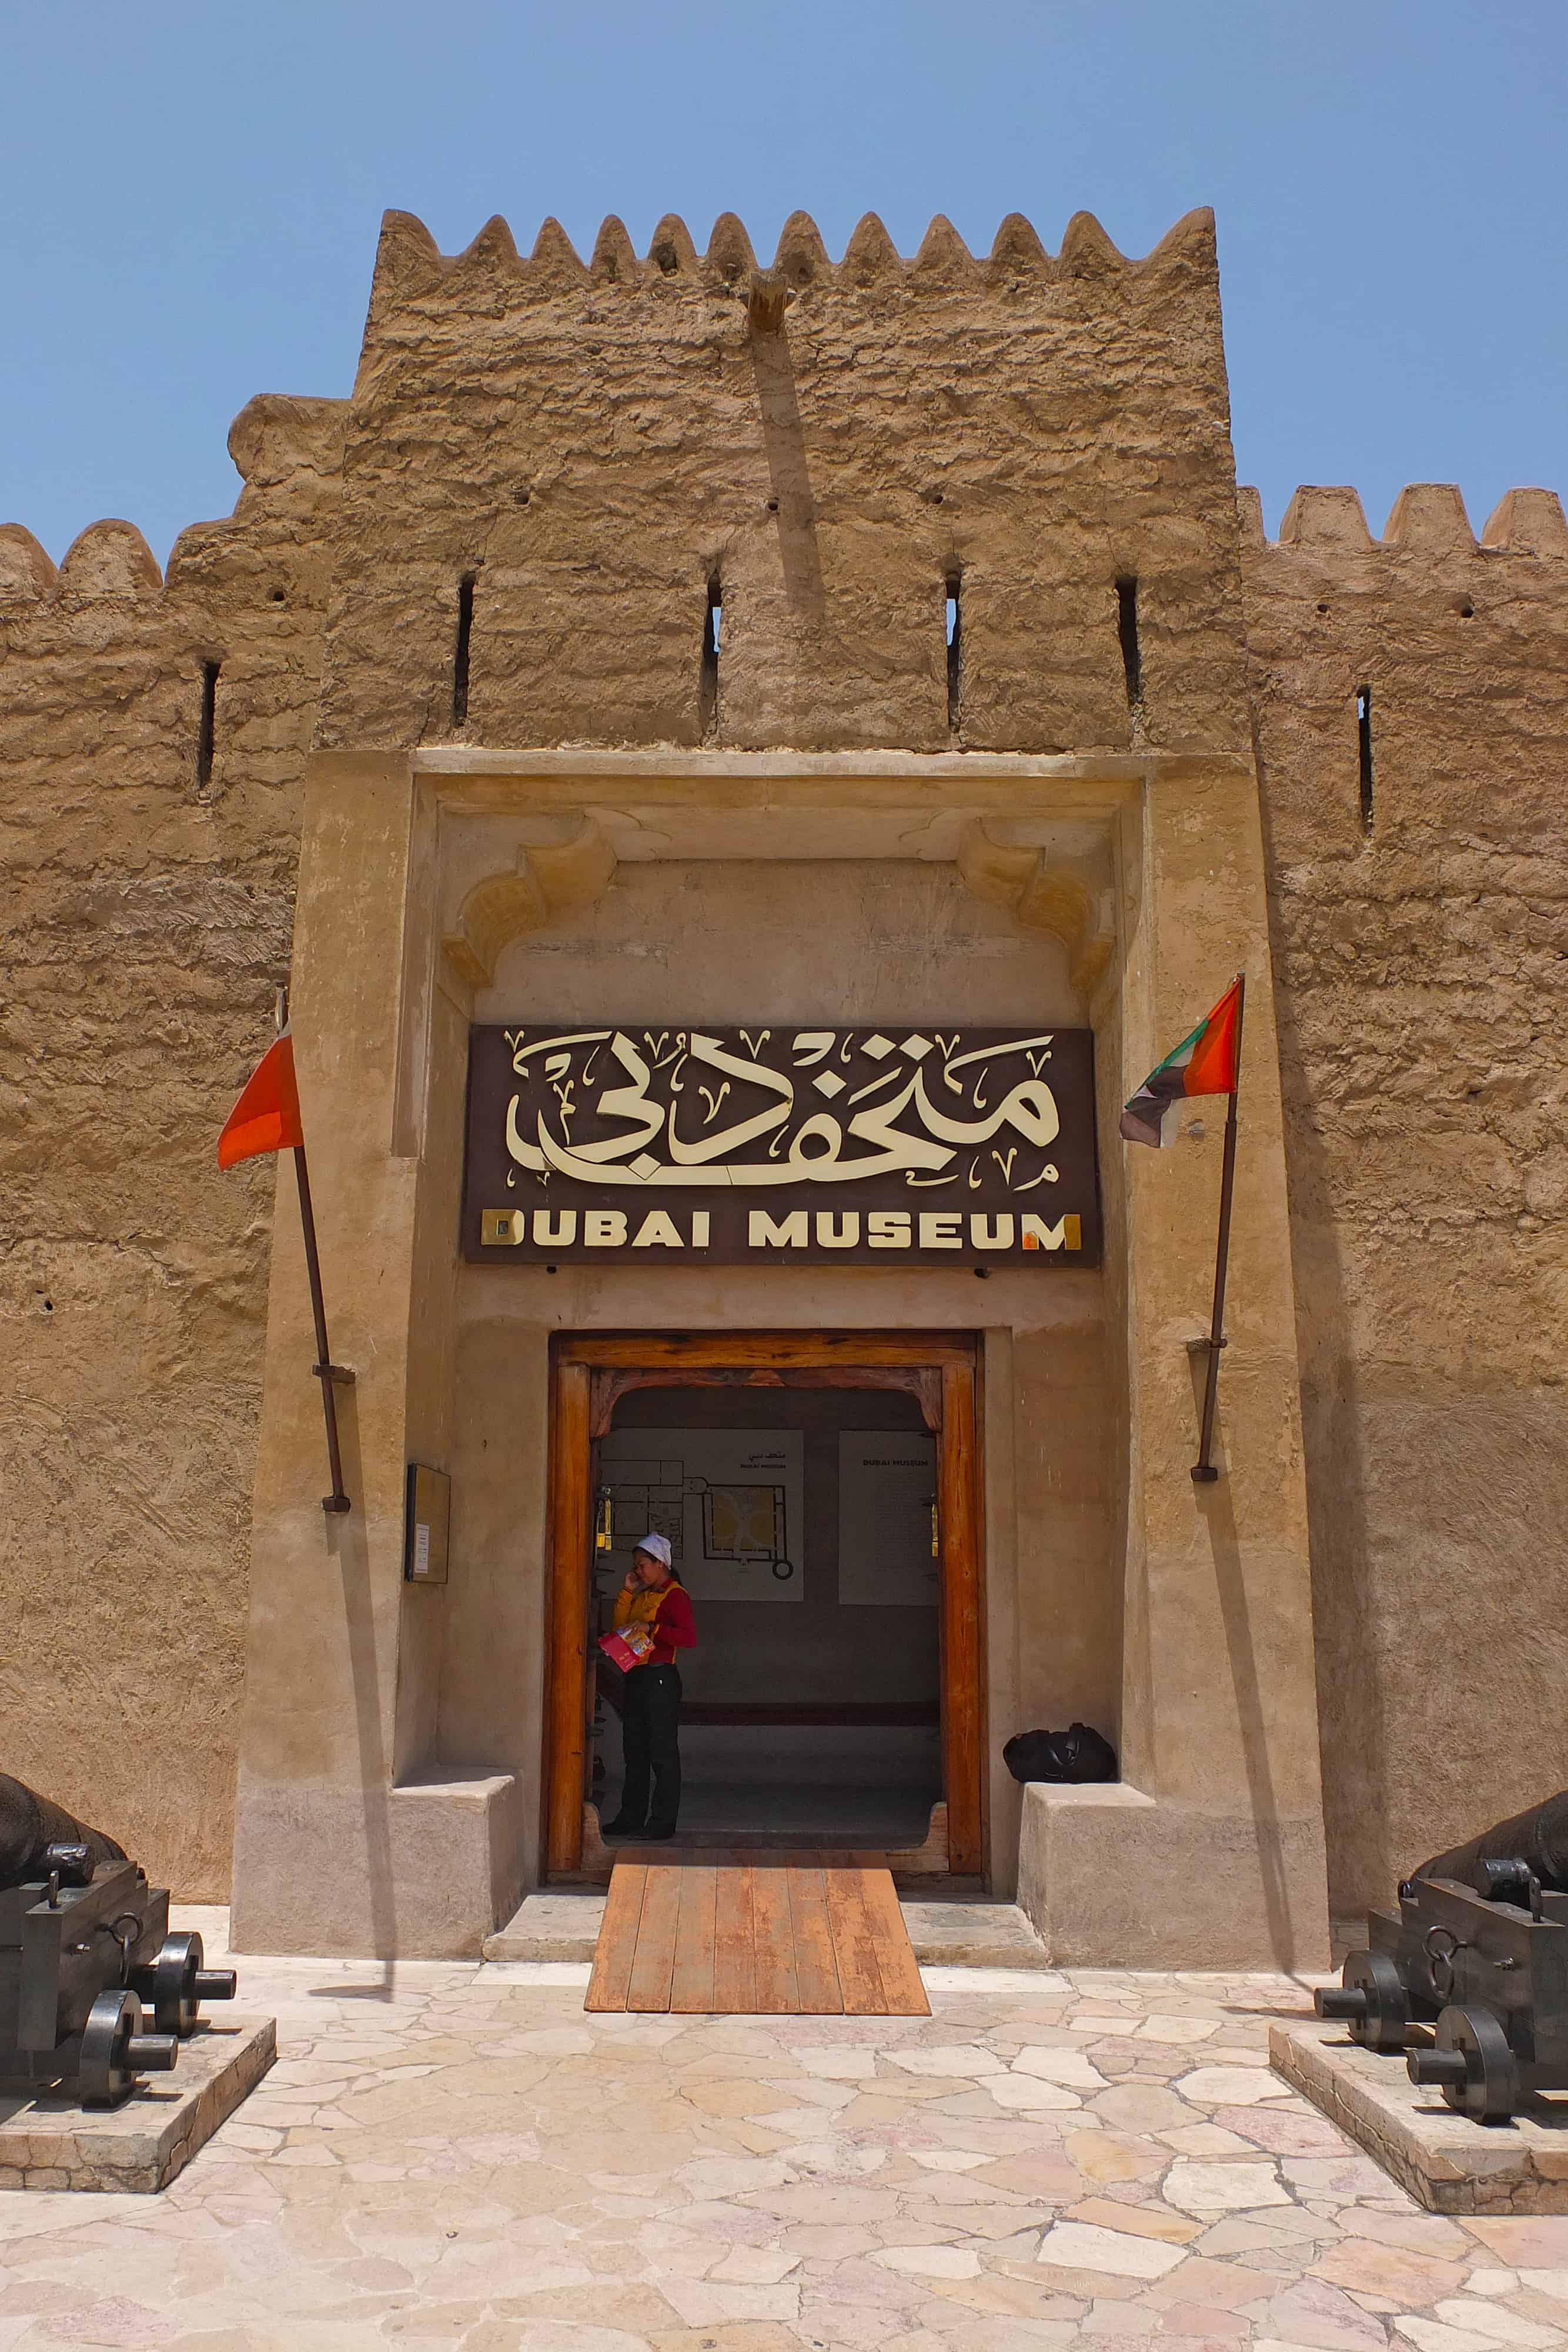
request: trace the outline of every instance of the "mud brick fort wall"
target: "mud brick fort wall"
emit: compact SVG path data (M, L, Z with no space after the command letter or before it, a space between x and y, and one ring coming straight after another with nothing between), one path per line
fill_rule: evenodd
M1350 488L1301 489L1270 545L1248 504L1244 566L1288 1142L1329 1841L1337 1909L1378 1897L1459 1820L1500 1817L1564 1780L1562 1733L1568 1623L1560 1595L1568 1496L1568 531L1556 497L1528 488L1508 494L1475 539L1456 489L1428 484L1404 490L1376 542Z
M76 541L58 572L23 530L0 531L0 824L5 874L5 978L0 1018L0 1309L5 1334L0 1369L0 1714L6 1766L117 1832L133 1852L199 1895L225 1885L231 1820L274 1171L263 1161L220 1179L212 1139L267 1035L266 1008L287 967L302 772L315 719L328 574L323 511L336 487L337 404L256 401L236 424L230 444L246 481L234 520L183 532L163 578L140 534L123 521L95 524ZM218 665L211 761L200 755L204 672Z
M219 1178L214 1136L268 1033L274 984L286 971L307 755L428 745L1255 753L1269 845L1335 1908L1349 1909L1470 1818L1478 1785L1503 1805L1559 1779L1564 1421L1557 1360L1568 1297L1562 1058L1568 530L1546 493L1514 492L1476 548L1451 492L1407 491L1376 546L1348 492L1302 491L1272 547L1234 481L1212 221L1196 213L1134 264L1080 215L1052 256L1015 216L979 259L940 221L910 260L868 219L836 265L799 215L766 270L727 215L700 254L673 219L640 257L613 221L583 263L552 224L524 259L499 221L452 259L401 214L385 222L352 399L256 399L230 436L245 485L233 519L184 532L163 578L130 525L95 524L55 569L19 526L0 533L0 787L9 934L0 1058L5 1181L0 1761L114 1828L188 1895L225 1889L274 1172L265 1161ZM1356 697L1371 688L1372 827L1363 824ZM1130 680L1117 583L1137 580L1138 667ZM957 584L962 691L951 696L945 605ZM752 332L754 302L786 304L783 332ZM716 696L702 652L716 601L721 647Z

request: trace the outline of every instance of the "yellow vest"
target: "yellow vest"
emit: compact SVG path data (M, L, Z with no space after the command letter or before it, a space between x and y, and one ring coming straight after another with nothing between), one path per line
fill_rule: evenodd
M657 1590L643 1588L630 1594L622 1590L616 1596L613 1613L613 1629L620 1632L629 1623L643 1623L652 1631L664 1598L671 1587L666 1585Z

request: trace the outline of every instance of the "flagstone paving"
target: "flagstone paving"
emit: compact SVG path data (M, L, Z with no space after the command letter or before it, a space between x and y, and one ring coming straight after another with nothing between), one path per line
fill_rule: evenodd
M0 2198L0 2352L61 2346L181 2347L183 2352L337 2352L382 2345L483 2352L995 2352L1155 2340L1189 2351L1292 2347L1322 2352L1502 2352L1568 2342L1568 2220L1450 2221L1425 2213L1266 2066L1268 2023L1311 2010L1306 1988L1282 1977L930 1970L931 2019L585 2017L582 1967L242 1961L244 2005L277 2013L280 2063L173 2186L158 2198L26 2193Z

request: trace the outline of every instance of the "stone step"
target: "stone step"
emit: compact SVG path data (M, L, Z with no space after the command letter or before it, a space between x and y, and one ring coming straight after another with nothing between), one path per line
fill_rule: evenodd
M903 1901L901 1907L917 1962L932 1966L1046 1969L1051 1964L1047 1949L1018 1906L999 1901ZM528 1895L510 1922L486 1938L481 1948L486 1960L591 1961L604 1908L603 1894L587 1890L543 1890Z
M482 1956L487 1961L591 1961L606 1902L601 1891L546 1889L528 1894L507 1924L483 1940Z
M1051 1964L1048 1950L1019 1906L998 1900L904 1900L900 1905L917 1961L925 1966L1047 1969Z

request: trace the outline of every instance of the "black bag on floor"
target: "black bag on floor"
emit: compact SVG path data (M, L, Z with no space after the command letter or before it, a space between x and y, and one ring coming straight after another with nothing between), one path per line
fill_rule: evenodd
M1003 1759L1014 1778L1020 1782L1082 1783L1116 1780L1119 1772L1114 1748L1102 1735L1082 1722L1073 1722L1066 1731L1030 1730L1015 1736L1003 1746Z

